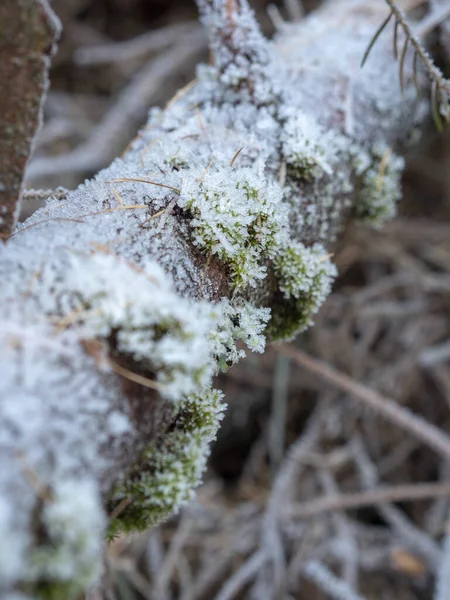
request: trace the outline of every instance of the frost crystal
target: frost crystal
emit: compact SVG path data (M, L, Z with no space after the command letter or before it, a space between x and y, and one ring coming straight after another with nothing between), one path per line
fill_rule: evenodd
M244 342L250 350L263 353L265 346L265 339L264 332L269 321L271 312L270 308L257 308L252 303L239 300L232 303L225 299L221 304L223 318L216 330L211 333L212 351L218 362L218 369L225 370L245 356L244 350L236 348L236 344L239 340Z
M324 173L330 175L333 171L331 163L335 158L332 145L334 134L326 133L322 130L314 119L299 111L287 119L283 127L282 140L282 151L289 169L296 175L306 179L320 176Z
M81 328L80 333L84 339L101 338L110 340L116 351L132 358L145 371L155 375L161 394L170 400L175 401L197 390L199 385L208 385L214 370L209 349L209 335L221 314L208 302L194 302L182 298L174 292L170 280L156 263L151 262L139 269L113 255L98 252L83 260L76 256L68 256L63 273L45 272L43 276L53 293L48 295L45 309L51 313L57 312L61 297L65 299L66 311Z
M234 171L231 167L218 169L211 167L202 177L200 173L192 171L183 178L180 197L178 201L179 205L193 215L191 222L194 243L210 254L217 255L230 266L232 279L236 288L240 288L266 276L266 260L273 257L286 238L287 218L287 208L282 202L282 191L275 181L267 181L261 162L255 169L243 168Z
M33 579L48 581L54 586L58 584L69 584L69 589L78 586L78 593L99 577L101 571L103 538L105 521L96 486L91 481L78 479L57 482L53 488L49 499L45 501L41 515L42 525L45 529L47 540L32 552L29 576Z

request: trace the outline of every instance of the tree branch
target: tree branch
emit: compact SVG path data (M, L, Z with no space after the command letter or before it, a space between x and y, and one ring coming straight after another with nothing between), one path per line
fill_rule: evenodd
M9 552L0 552L0 595L19 588L35 595L73 597L99 575L101 547L109 513L108 534L144 528L165 518L192 497L224 409L220 393L211 389L213 375L242 357L241 340L252 350L263 351L265 338L288 338L311 324L313 316L328 293L335 273L330 248L348 221L356 216L378 225L395 212L403 161L392 151L402 147L412 122L419 124L425 112L414 113L415 92L405 68L406 94L400 93L390 46L380 39L366 68L361 72L358 66L378 18L378 2L335 1L300 23L287 27L273 43L264 39L245 0L199 2L211 33L214 64L198 68L198 81L182 90L164 110L155 110L125 155L62 200L53 198L15 231L0 252L0 463L0 539Z
M0 88L0 138L2 142L0 148L0 238L9 235L17 222L20 210L23 177L26 165L31 153L33 139L40 124L43 99L48 86L48 75L51 57L55 50L55 44L60 28L59 22L45 0L7 0L0 5L0 22L2 26L0 44L0 80L2 84Z

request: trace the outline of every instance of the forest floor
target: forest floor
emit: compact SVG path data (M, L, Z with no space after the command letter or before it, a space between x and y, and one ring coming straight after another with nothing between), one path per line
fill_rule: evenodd
M270 598L305 600L332 598L379 600L428 600L433 594L450 513L450 460L406 424L372 410L366 399L372 389L378 393L375 403L390 400L439 428L450 432L450 134L436 135L431 128L409 161L404 180L405 195L399 217L380 231L354 226L346 234L334 256L340 273L333 292L316 319L316 326L290 345L270 345L264 355L252 355L218 379L217 385L225 391L229 409L210 459L208 473L195 501L164 525L140 535L119 538L108 547L105 587L91 592L88 599L129 600L218 600ZM52 85L45 109L45 123L35 147L36 165L43 165L44 177L36 170L27 183L29 188L73 187L121 153L145 118L149 104L163 105L178 89L193 78L195 62L208 59L207 48L177 61L164 60L168 48L176 48L182 32L197 29L195 5L187 0L55 0L52 4L63 20L64 32L52 74ZM257 2L265 31L273 32L264 1ZM92 157L91 170L79 161L80 149ZM149 72L148 65L158 60L162 79ZM36 201L30 193L23 215L36 209ZM55 155L69 157L63 167L52 160Z

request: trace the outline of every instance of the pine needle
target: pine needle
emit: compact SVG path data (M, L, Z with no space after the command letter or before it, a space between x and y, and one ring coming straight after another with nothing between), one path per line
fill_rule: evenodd
M181 190L172 186L165 184L144 179L138 178L115 178L117 179L113 179L113 181L118 182L139 182L154 185L160 187L169 189L174 191L179 194L181 193Z
M157 382L148 378L133 372L126 368L121 366L109 358L108 360L108 364L115 373L128 380L138 384L144 387L160 391L164 386Z
M377 30L374 35L365 52L361 64L362 68L367 60L372 49L379 37L391 19L394 13L392 9L387 18L383 22Z
M238 149L238 150L235 154L230 162L230 168L232 168L236 160L240 154L244 147L242 147Z

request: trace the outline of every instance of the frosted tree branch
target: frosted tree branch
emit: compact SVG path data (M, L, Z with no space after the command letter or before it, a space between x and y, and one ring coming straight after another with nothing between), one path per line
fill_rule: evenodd
M364 71L358 66L378 20L378 1L361 3L350 0L334 1L299 23L287 25L273 43L264 39L246 0L198 1L211 36L212 64L198 66L197 80L179 92L163 111L156 108L124 156L61 200L55 197L15 230L0 250L0 498L0 598L19 590L33 597L75 597L99 576L104 535L147 528L167 517L192 498L223 413L222 394L212 388L213 375L242 358L241 341L252 351L263 351L266 338L286 340L307 327L330 290L336 271L332 261L332 245L351 218L361 218L378 227L395 213L403 162L399 155L413 125L419 126L427 112L426 104L417 106L411 71L405 68L405 94L400 92L389 38L380 38Z

